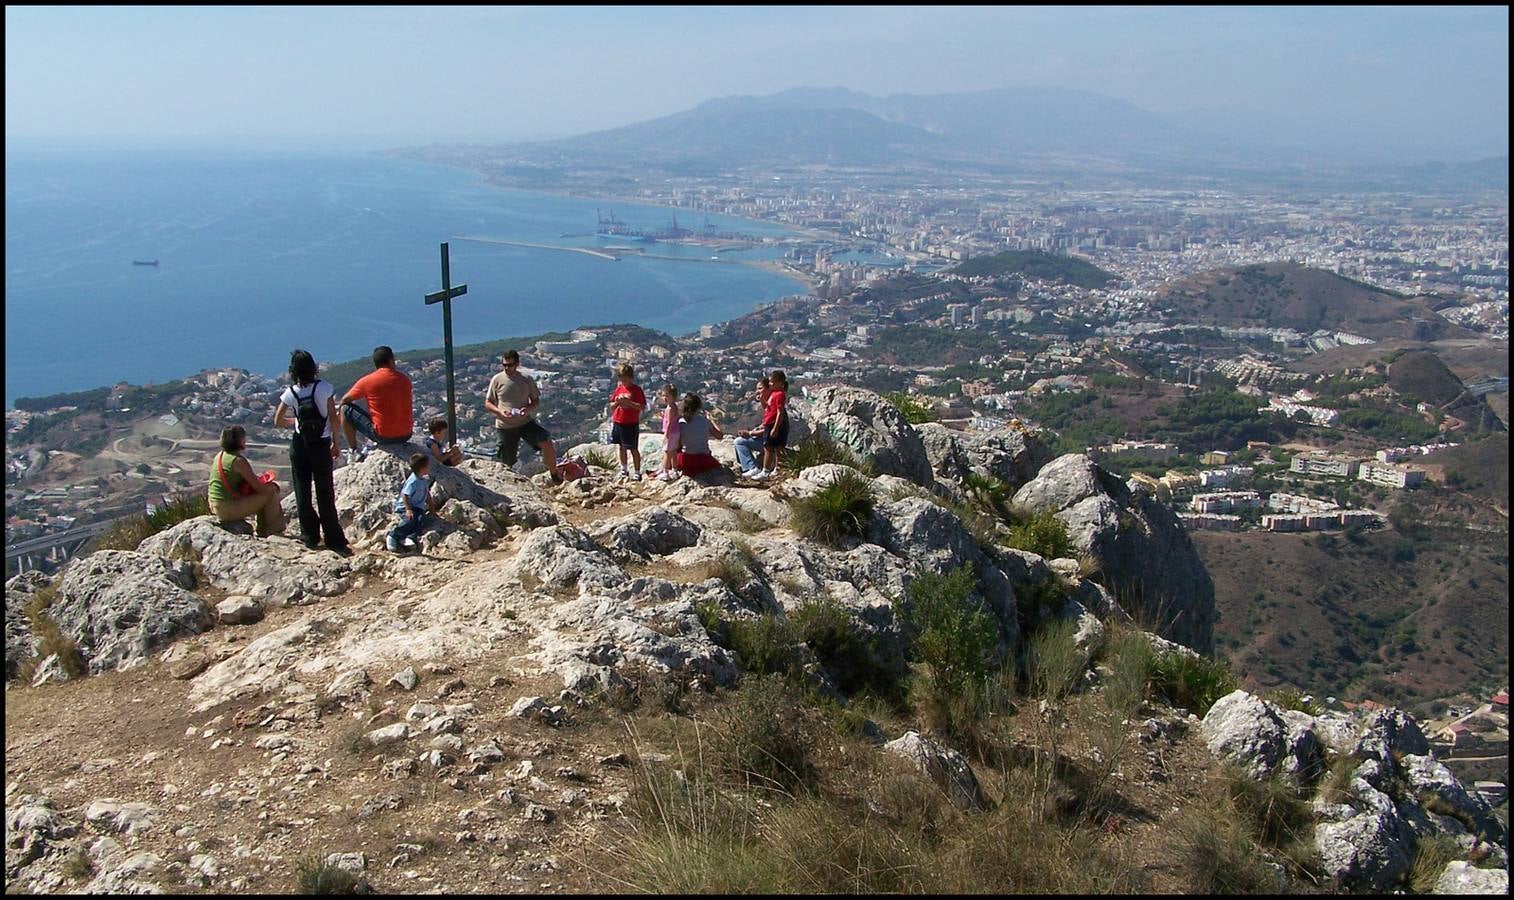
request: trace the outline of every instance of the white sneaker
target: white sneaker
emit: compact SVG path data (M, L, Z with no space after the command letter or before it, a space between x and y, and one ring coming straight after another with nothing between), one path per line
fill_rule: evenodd
M621 466L618 473L618 477L622 479L628 478L630 474L628 470L625 466Z
M416 548L418 545L416 539L412 537L408 537L404 539L403 543L406 548Z
M744 470L740 473L744 478L753 479L757 478L761 470L756 468Z
M642 474L639 470L634 472L630 476L631 480L639 482L644 478Z
M671 470L670 474L667 480L671 482L679 480L682 476L681 470L673 469L675 470Z
M763 481L770 479L772 475L766 470L757 470L755 473L749 476L754 480Z

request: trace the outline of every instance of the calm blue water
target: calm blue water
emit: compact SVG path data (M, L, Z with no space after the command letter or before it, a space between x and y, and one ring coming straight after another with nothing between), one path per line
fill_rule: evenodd
M468 296L454 302L454 339L460 344L610 322L631 322L680 334L737 316L764 302L805 290L797 281L747 266L710 263L710 249L648 244L648 252L688 257L688 261L625 258L615 263L579 254L489 245L455 239L464 234L538 243L604 246L593 234L596 206L639 228L666 226L669 210L490 188L467 172L375 157L86 154L21 155L6 149L5 395L7 406L16 397L181 377L208 367L237 366L278 375L295 345L309 349L322 362L364 357L381 342L401 349L441 345L441 310L423 305L423 295L440 287L438 243L450 239L452 283L468 283ZM775 236L786 233L774 225L710 215L716 229ZM705 216L679 213L679 224L700 229ZM720 255L724 258L773 257L777 249ZM160 267L134 267L132 259L158 259Z

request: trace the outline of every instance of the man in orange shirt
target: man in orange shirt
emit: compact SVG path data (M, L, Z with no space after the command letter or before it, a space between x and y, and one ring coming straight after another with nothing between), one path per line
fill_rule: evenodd
M378 346L373 354L374 371L360 378L342 398L340 410L343 430L350 448L358 448L356 435L359 431L379 445L403 445L410 441L413 430L413 387L409 378L396 369L393 350L388 346ZM357 404L358 399L366 402L366 408Z

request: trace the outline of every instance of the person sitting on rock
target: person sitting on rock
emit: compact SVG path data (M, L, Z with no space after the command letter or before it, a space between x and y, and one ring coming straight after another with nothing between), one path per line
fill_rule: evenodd
M430 470L430 458L427 454L415 453L410 458L411 474L404 483L399 495L394 504L394 510L400 517L400 521L386 538L386 549L397 553L406 552L417 547L417 539L431 521L430 511L435 504L430 495L431 482L428 477Z
M280 502L280 491L276 482L259 480L244 455L248 438L243 426L229 426L220 433L220 448L210 468L208 491L208 504L212 514L222 523L245 523L246 517L256 514L258 536L282 534L285 528L285 517Z
M758 480L768 480L776 477L783 450L787 444L789 429L789 421L786 406L786 399L788 387L785 373L775 369L769 376L770 391L766 401L762 425L765 437L763 446L764 460L763 469L749 476Z
M434 463L450 466L457 466L463 458L463 450L454 443L449 443L449 427L446 419L437 417L429 421L427 430L429 434L424 443L426 449Z
M359 447L357 436L359 431L381 446L407 445L413 435L413 386L411 380L396 368L394 351L386 345L374 349L372 358L374 370L358 380L340 400L340 410L343 430L347 445L355 456L354 461L362 459L366 455ZM361 399L367 407L358 404Z
M742 475L751 478L763 470L755 455L763 451L767 440L766 427L761 427L754 429L738 429L734 447ZM766 409L771 391L771 383L768 375L763 375L757 383L756 396L759 407Z
M676 480L680 472L691 476L718 468L720 464L709 451L709 441L711 437L718 439L723 437L722 430L704 414L702 400L697 394L689 393L684 396L681 405L682 415L677 439L678 443L674 469L666 481Z

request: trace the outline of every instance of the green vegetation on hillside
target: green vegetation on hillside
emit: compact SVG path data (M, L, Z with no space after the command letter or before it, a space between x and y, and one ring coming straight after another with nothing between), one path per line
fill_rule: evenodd
M1057 281L1085 288L1100 288L1119 276L1078 257L1055 255L1037 251L1005 251L993 255L975 257L960 264L951 270L953 274L965 276L1001 276L1020 274L1030 278Z
M999 344L993 335L979 330L954 330L917 325L908 325L884 330L874 344L880 356L889 357L899 365L939 365L966 364L975 362L981 355L999 352Z

